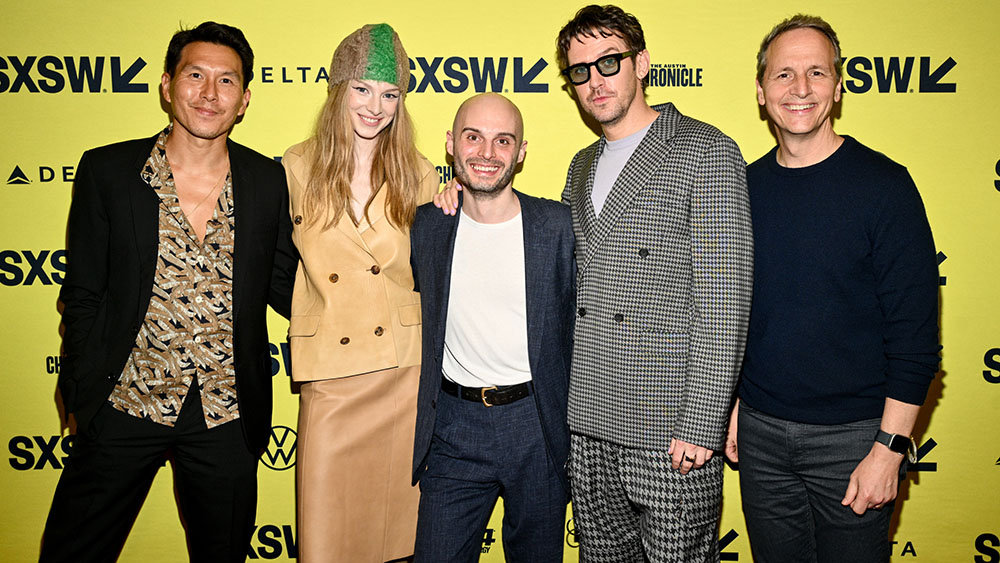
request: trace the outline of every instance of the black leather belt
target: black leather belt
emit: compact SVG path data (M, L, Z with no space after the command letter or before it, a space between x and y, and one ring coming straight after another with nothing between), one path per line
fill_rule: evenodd
M442 377L441 389L449 394L469 401L480 402L488 407L509 404L529 396L531 392L531 381L509 386L494 386L482 388L464 387Z

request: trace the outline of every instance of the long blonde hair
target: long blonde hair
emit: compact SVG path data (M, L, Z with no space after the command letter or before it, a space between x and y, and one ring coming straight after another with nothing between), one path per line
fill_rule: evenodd
M307 226L315 225L323 218L323 230L328 229L337 223L345 211L356 226L360 222L351 205L351 180L355 171L354 143L355 135L347 107L350 83L346 81L331 86L316 125L315 134L308 144L306 154L310 175L303 193L303 208ZM417 203L418 181L417 172L418 158L414 143L412 122L405 108L405 93L401 93L395 115L390 123L378 136L372 160L370 175L372 191L364 207L364 218L368 221L368 209L384 182L386 190L386 217L398 230L406 231L412 223Z

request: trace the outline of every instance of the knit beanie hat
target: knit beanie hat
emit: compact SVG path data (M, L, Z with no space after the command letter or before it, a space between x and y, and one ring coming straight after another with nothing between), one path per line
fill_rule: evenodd
M395 31L386 23L366 25L347 36L336 49L330 66L329 81L330 86L353 79L375 80L395 84L404 94L408 88L410 75L408 57Z

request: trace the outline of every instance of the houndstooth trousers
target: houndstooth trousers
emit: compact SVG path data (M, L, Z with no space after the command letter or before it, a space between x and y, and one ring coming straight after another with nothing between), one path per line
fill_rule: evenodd
M719 561L717 528L721 507L723 459L716 455L702 467L685 475L671 468L671 458L667 452L627 448L573 433L568 468L571 484L576 537L579 542L581 563L711 563Z

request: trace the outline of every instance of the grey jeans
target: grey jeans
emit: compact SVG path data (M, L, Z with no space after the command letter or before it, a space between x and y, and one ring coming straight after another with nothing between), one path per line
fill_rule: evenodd
M884 563L890 560L889 528L894 502L887 503L882 509L870 509L860 516L841 504L852 472L871 449L881 419L872 419L837 425L804 424L771 417L741 403L739 411L738 430L739 471L743 509L754 560L760 563ZM905 473L905 461L900 470L901 480Z

